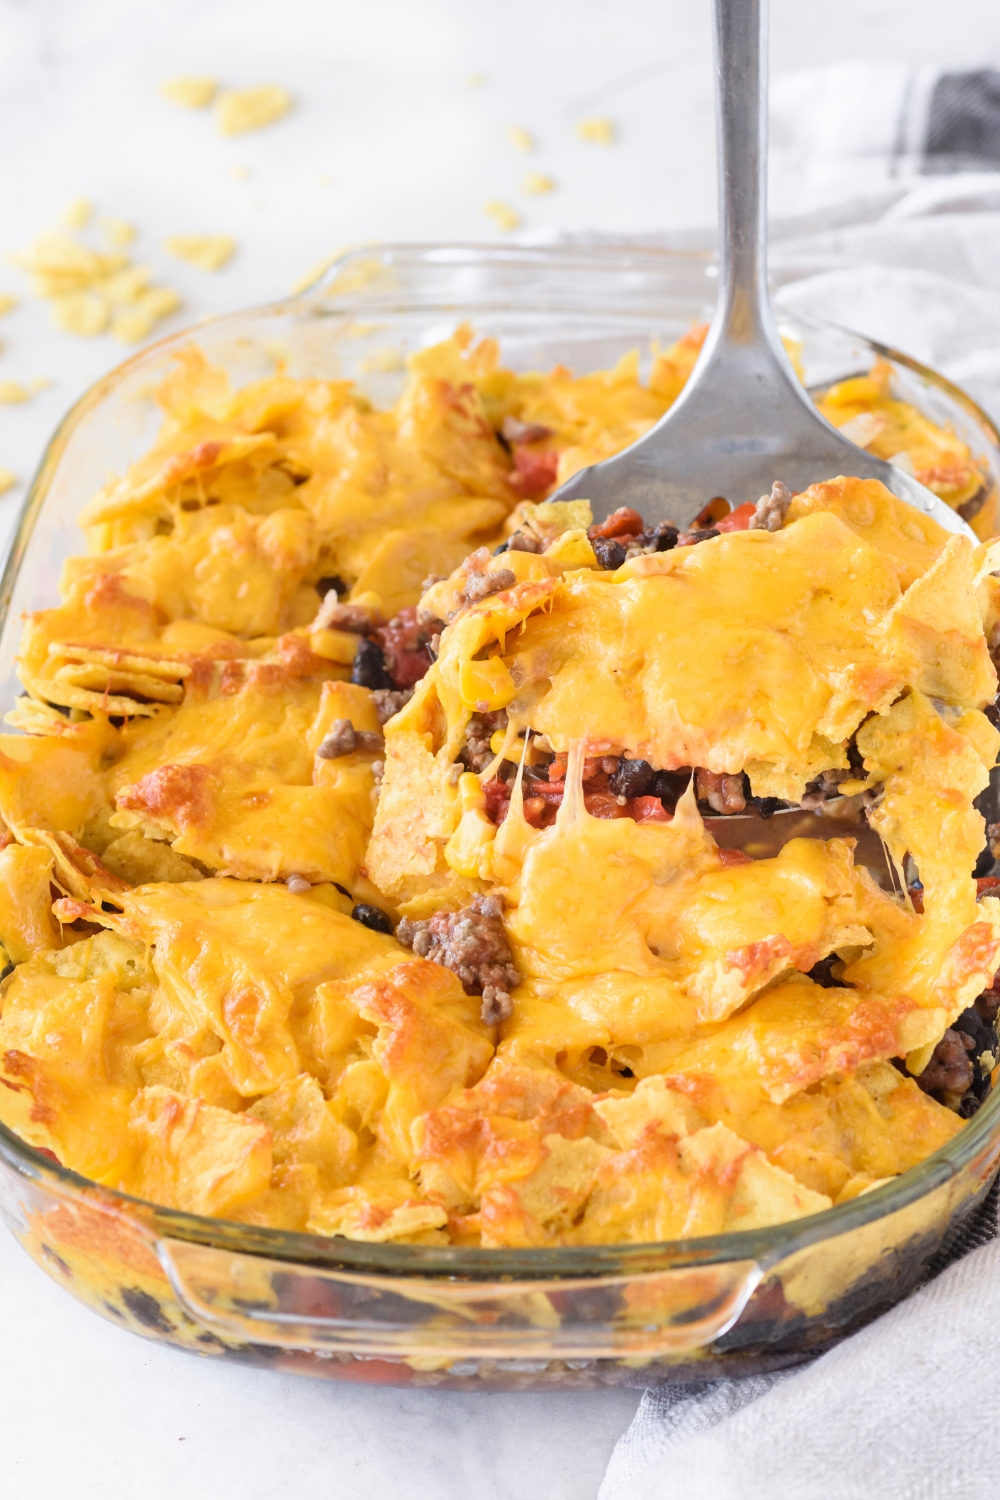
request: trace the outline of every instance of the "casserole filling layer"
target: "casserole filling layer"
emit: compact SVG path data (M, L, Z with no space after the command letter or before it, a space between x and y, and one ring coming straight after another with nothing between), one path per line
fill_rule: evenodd
M838 477L794 497L779 483L754 507L714 503L686 525L649 527L628 509L595 526L587 502L547 502L555 483L640 436L678 394L700 348L701 330L657 358L644 384L635 358L595 375L515 375L467 331L415 357L398 405L377 412L347 383L277 377L236 393L191 349L160 393L166 416L157 448L85 509L88 552L65 565L61 604L26 619L19 667L25 690L0 741L0 933L7 960L0 1001L0 1120L69 1167L144 1198L207 1215L355 1239L517 1246L653 1240L757 1227L819 1211L904 1172L948 1141L988 1092L996 1068L1000 910L977 799L995 761L1000 548L950 536L874 482ZM868 425L961 509L983 485L967 449L892 395L885 370L827 392L828 415ZM771 849L727 847L724 823L808 817L813 825ZM863 839L884 851L882 883L860 859Z

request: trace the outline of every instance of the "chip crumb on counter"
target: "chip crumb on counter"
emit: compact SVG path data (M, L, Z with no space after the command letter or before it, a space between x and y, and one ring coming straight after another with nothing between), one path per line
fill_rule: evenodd
M0 293L0 316L7 314L15 308L18 300L14 294L8 293Z
M0 496L4 495L18 483L17 478L13 472L5 468L0 467Z
M606 115L582 118L575 124L575 133L580 140L587 143L608 146L614 145L616 141L616 128L614 122Z
M24 385L17 381L11 380L0 380L0 405L9 405L25 403L30 399L31 391Z
M522 183L522 192L527 195L534 196L546 194L554 191L557 186L556 180L549 175L535 171L527 173Z
M122 247L132 243L138 234L134 225L123 219L112 217L106 217L101 220L100 226L108 244L114 247Z
M66 228L75 229L83 229L87 227L93 214L93 205L89 200L83 197L77 197L69 203L62 216L62 223Z
M220 133L225 136L233 136L251 132L268 126L286 115L293 108L294 98L288 89L276 84L265 84L247 88L227 90L220 95L216 103L216 121Z
M511 232L519 227L522 222L520 214L511 206L502 200L496 199L491 199L484 206L484 212L501 232Z
M134 264L123 249L101 252L60 229L45 231L12 259L30 276L33 294L49 302L52 321L59 330L83 337L95 337L109 331L121 342L132 343L147 337L157 322L179 308L182 300L173 289L151 285L155 274L152 267Z
M245 164L236 164L229 166L226 170L228 175L235 180L240 181L250 180L253 176L253 169L249 166Z
M506 130L507 139L514 148L522 152L530 152L536 150L536 142L531 133L526 128L512 123Z
M219 80L208 76L180 76L165 81L159 85L158 91L163 99L177 107L194 110L206 108L216 96L219 88Z
M225 235L201 235L179 234L168 237L163 246L167 252L203 270L211 272L221 269L232 257L237 247L235 239Z

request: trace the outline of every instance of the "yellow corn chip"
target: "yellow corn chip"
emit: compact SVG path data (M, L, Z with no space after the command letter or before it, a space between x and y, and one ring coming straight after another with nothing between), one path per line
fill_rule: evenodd
M93 206L90 201L83 197L79 197L71 201L64 212L62 221L66 228L81 229L87 227L93 212Z
M205 108L211 103L219 88L218 81L212 77L202 76L181 76L166 81L159 86L159 93L166 101L180 108L193 109Z
M525 128L518 125L509 125L506 132L508 140L515 149L524 152L532 151L537 147L534 138Z
M266 84L240 90L227 90L219 98L216 105L216 120L220 133L225 136L232 136L260 129L280 119L291 110L294 102L292 94L282 86L274 84Z
M135 239L137 231L133 225L122 219L110 217L101 220L101 228L108 243L113 246L123 246L129 244Z
M494 223L499 230L505 233L510 232L518 228L522 222L521 217L513 207L499 199L491 199L484 206L484 212Z
M235 252L236 242L232 237L223 235L181 235L170 236L165 242L165 249L171 254L206 271L216 271L226 264Z
M610 146L616 143L616 129L612 120L606 116L594 116L579 120L575 127L575 133L580 140L589 143Z

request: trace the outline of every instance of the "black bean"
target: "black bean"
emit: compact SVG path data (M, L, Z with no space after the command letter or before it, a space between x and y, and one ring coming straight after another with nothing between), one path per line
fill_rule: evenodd
M371 689L391 689L394 685L386 669L384 653L378 643L368 638L362 638L359 643L352 667L351 682Z
M626 549L621 543L614 539L602 538L594 538L592 545L600 567L606 571L618 570L626 560Z
M613 796L624 796L628 798L645 796L652 793L656 775L649 763L641 759L630 760L621 755L616 768L609 779L608 790Z
M317 591L324 597L330 590L335 590L339 598L349 591L349 585L338 575L331 575L320 578L314 585Z
M509 549L509 541L505 540L498 545L493 551L491 555L496 556L503 554Z
M696 528L679 535L676 545L683 546L691 546L718 537L721 533L713 527L707 528Z
M980 853L972 872L974 878L978 879L988 876L992 873L995 862L994 855L988 843Z
M680 529L675 525L668 522L661 522L651 529L644 532L637 540L645 550L653 552L664 552L673 549L677 544Z
M815 983L824 988L847 987L842 981L834 977L831 971L832 965L838 961L837 954L834 953L819 961L808 973L808 977Z
M660 798L668 808L673 808L687 788L691 775L690 768L676 771L661 771L656 773L652 790L652 794Z
M763 819L769 819L786 805L781 799L770 797L751 797L748 801L748 807L754 811Z
M351 913L352 918L371 930L389 935L393 934L391 920L386 912L374 905L365 903L359 903L354 906Z
M984 707L983 712L985 716L994 727L1000 730L1000 706L996 701Z

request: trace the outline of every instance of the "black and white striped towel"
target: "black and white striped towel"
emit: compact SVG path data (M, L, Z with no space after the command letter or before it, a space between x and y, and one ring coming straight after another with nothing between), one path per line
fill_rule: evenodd
M814 312L888 342L943 371L966 388L1000 422L1000 70L987 68L962 73L858 62L779 77L773 81L771 104L772 267L785 310ZM778 1374L648 1391L610 1463L598 1500L906 1500L997 1500L1000 1488L988 1417L991 1374L1000 1368L1000 1247L996 1187L952 1254L952 1264L911 1299L805 1368ZM712 233L659 234L655 231L635 238L678 247L712 243Z

